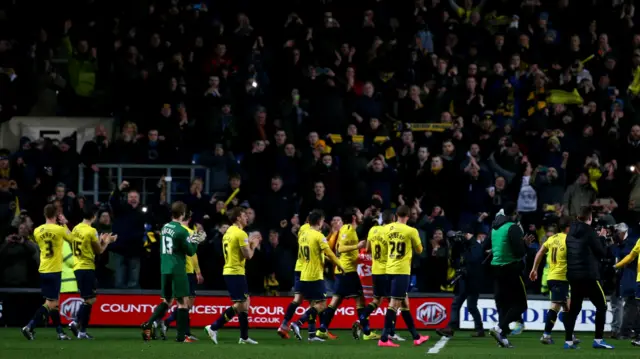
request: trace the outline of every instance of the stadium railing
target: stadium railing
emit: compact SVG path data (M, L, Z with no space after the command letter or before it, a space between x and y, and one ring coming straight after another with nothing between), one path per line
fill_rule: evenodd
M137 164L99 164L100 172L91 172L91 178L87 178L86 167L81 164L78 171L79 179L79 187L78 194L87 197L91 197L94 202L102 200L112 192L114 185L118 186L124 181L135 183L134 187L140 191L142 203L146 205L148 195L157 190L155 186L162 176L168 179L167 184L166 201L170 203L173 196L187 193L191 182L197 177L203 178L204 186L204 193L209 193L211 172L209 168L198 165L159 165ZM103 169L107 174L105 178Z

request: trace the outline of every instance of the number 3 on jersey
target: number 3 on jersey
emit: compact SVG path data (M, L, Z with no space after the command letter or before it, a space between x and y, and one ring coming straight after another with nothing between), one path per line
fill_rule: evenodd
M164 254L172 254L172 250L173 242L172 238L168 236L163 236L162 239L161 253Z
M53 243L51 240L46 240L44 241L45 245L45 257L47 258L51 258L54 256L54 252Z

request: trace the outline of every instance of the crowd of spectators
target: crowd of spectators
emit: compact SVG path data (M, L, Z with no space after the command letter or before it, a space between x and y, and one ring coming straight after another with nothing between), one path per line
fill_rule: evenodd
M251 292L291 289L296 251L295 232L311 209L320 208L328 215L328 234L338 229L341 209L355 204L365 214L367 227L385 209L408 204L427 251L414 259L416 291L447 291L457 260L446 234L460 230L474 240L485 238L492 220L505 202L516 202L526 234L535 234L529 255L553 232L559 215L575 216L582 206L595 205L603 222L625 220L636 234L640 220L640 34L633 2L613 0L492 0L340 1L336 0L199 2L177 1L131 2L87 0L68 8L53 8L47 22L20 24L29 1L0 6L0 118L42 111L52 92L57 114L89 116L111 114L118 125L116 134L97 127L95 137L76 154L74 139L21 139L21 147L0 153L1 230L27 238L32 221L39 222L42 205L52 200L73 224L87 199L77 195L77 164L84 163L88 173L104 174L103 163L199 164L212 170L207 194L202 179L195 179L183 199L193 211L193 222L209 232L209 240L199 248L205 289L222 289L219 242L226 228L224 210L239 205L250 208L250 229L262 232L264 240L247 267ZM160 176L143 212L140 194L127 182L111 184L115 190L99 215L99 231L114 231L120 238L101 262L100 286L157 288L157 260L149 238L166 217L166 192L171 186ZM10 240L0 245L0 285L32 286L37 250L28 240ZM539 291L540 283L527 283L532 292ZM241 189L228 204L224 203L236 189ZM61 54L67 56L64 62L53 60Z

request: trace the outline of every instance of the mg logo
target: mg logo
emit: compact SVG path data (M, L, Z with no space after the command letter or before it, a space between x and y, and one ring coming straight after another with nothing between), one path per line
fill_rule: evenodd
M434 302L425 302L417 308L416 315L416 319L425 325L436 325L443 322L447 317L446 310L444 306L438 303Z
M83 304L83 300L80 298L69 298L63 302L60 307L60 313L63 317L69 321L74 321L77 313L81 305Z

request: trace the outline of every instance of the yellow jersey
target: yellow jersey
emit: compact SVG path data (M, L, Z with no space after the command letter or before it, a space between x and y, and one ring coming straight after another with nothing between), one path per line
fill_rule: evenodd
M223 237L222 243L225 262L223 269L223 275L245 275L245 259L242 253L242 248L249 245L249 240L246 232L235 225L231 225L228 229Z
M339 257L339 261L341 265L344 269L344 273L357 272L358 256L359 253L357 249L347 252L342 252L341 254L339 248L343 246L350 246L358 244L358 238L356 230L353 226L349 224L344 224L340 229L338 235L338 241L337 250Z
M95 270L95 256L93 243L99 243L99 236L97 230L88 224L80 223L74 227L72 234L73 240L71 244L74 258L74 263L73 270Z
M63 241L72 242L72 237L67 228L56 224L45 224L38 227L34 230L34 234L35 240L40 249L40 260L39 273L56 273L62 271L63 259Z
M299 272L301 272L303 265L304 257L300 251L300 239L305 232L307 230L311 227L310 226L307 222L305 224L301 226L297 234L298 240L299 249L295 267L294 271Z
M564 233L558 233L548 238L543 245L548 250L547 259L549 266L549 270L547 276L547 280L552 280L567 281L567 254L566 239L567 235Z
M638 240L630 253L626 256L619 262L616 265L617 268L621 268L629 264L635 260L640 254L640 240ZM640 260L638 263L638 269L636 281L640 283Z
M417 230L405 224L399 223L393 223L388 226L386 236L388 247L388 256L386 268L386 274L399 275L411 275L411 262L413 251L418 248L422 249L422 244Z
M187 274L191 274L195 273L195 268L193 262L193 256L187 256L186 259L186 263L185 267L186 271ZM194 233L194 230L185 225L181 226L187 231L190 236Z
M370 243L372 255L372 275L382 275L386 274L386 268L388 256L388 245L386 236L389 224L382 226L375 226L371 228L368 234L368 240Z
M308 228L299 239L300 251L303 255L301 276L300 281L315 281L324 279L324 251L329 248L328 242L322 233L312 228Z

